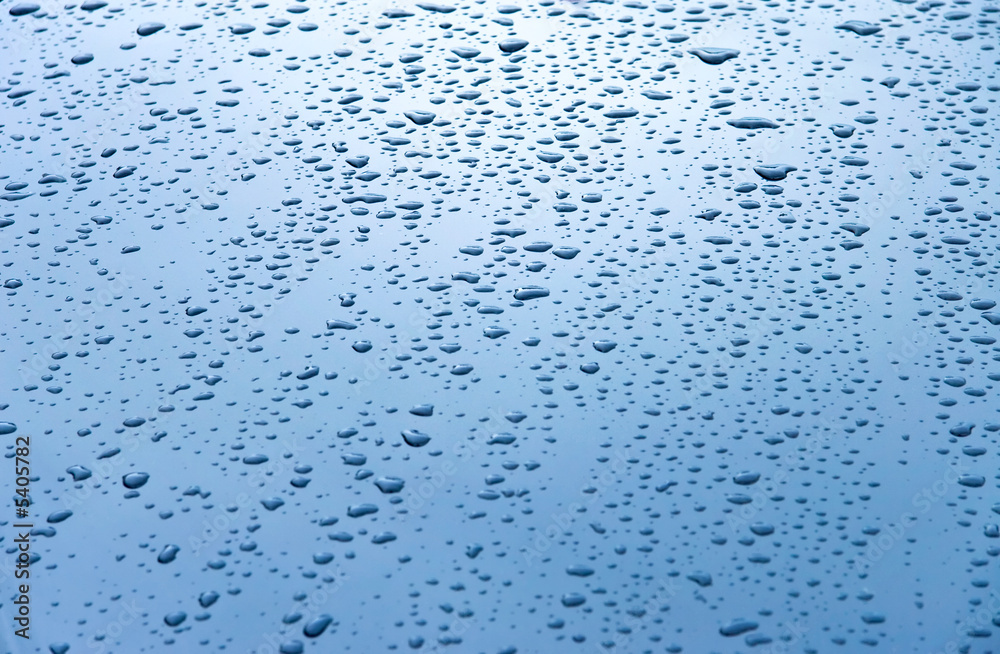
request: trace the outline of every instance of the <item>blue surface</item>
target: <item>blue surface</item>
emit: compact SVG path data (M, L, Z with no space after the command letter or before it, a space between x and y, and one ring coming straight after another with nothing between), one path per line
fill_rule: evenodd
M1000 353L997 126L999 6L985 2L574 2L346 3L90 2L5 5L0 23L3 70L0 122L0 287L0 428L7 458L0 479L11 500L0 512L0 652L42 652L403 652L983 653L1000 651L998 442ZM14 637L15 438L31 438L32 639Z

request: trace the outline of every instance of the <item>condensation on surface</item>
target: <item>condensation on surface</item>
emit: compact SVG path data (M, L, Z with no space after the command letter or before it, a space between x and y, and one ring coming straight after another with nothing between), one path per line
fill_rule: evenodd
M1000 649L998 464L1000 337L996 114L1000 6L991 1L573 2L565 0L426 2L112 2L5 4L0 22L0 287L0 422L11 497L16 436L31 437L32 640L13 637L14 505L0 511L3 653L240 652L673 653L994 652Z

